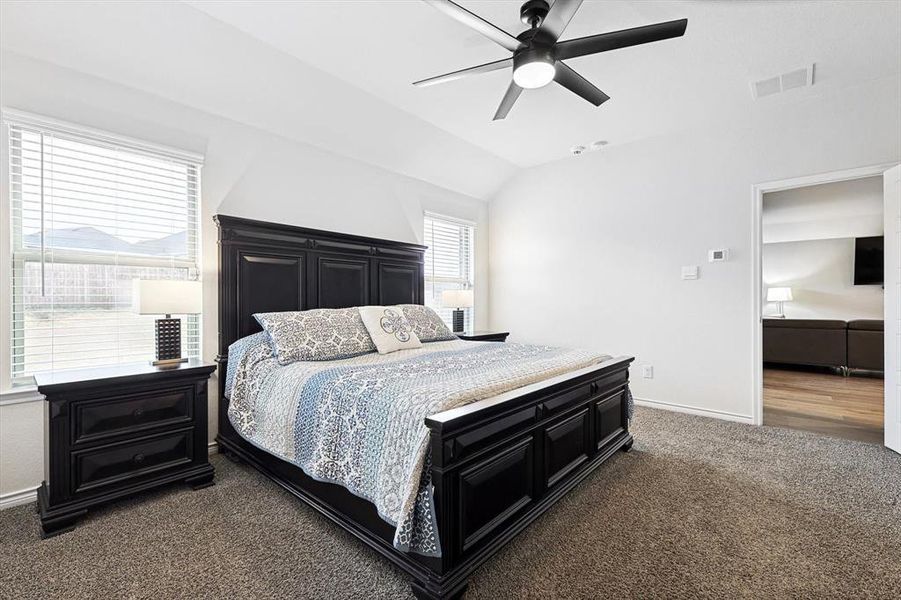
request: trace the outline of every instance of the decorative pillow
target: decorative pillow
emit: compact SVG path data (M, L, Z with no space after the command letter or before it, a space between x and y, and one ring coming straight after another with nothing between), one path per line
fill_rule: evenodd
M359 308L359 313L366 328L379 353L385 354L404 349L412 349L421 347L422 345L411 324L404 315L403 310L397 306L368 306Z
M457 339L440 317L432 308L426 306L414 304L404 304L400 306L404 315L413 327L413 331L422 342L427 342L453 340Z
M258 313L253 315L269 335L279 363L285 365L298 361L324 361L351 357L375 351L375 347L362 321L357 307L343 309L316 309L305 311Z

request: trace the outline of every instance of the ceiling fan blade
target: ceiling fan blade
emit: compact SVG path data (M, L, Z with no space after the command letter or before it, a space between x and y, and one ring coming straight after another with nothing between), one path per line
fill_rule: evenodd
M524 89L512 81L511 82L492 120L500 120L505 118Z
M422 0L438 10L459 22L473 29L511 51L515 51L521 46L521 42L515 37L455 3L450 0Z
M437 76L414 82L413 86L422 87L448 82L472 75L485 73L501 69L512 66L513 61L512 57L460 70Z
M583 0L556 0L543 20L539 29L539 34L545 39L550 42L556 42L562 34L581 5Z
M671 21L574 39L556 43L555 53L557 60L562 60L647 43L683 36L687 26L687 18Z
M583 98L596 106L598 106L609 99L609 96L588 81L567 65L558 60L555 65L555 75L554 80L564 87Z

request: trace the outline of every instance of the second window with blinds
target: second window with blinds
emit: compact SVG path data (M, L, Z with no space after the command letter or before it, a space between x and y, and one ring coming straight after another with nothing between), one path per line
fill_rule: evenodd
M452 307L443 307L441 300L442 292L446 290L472 289L474 280L474 240L475 228L473 223L441 215L426 213L424 219L424 243L428 248L425 255L425 304L436 310L448 326L452 326ZM465 308L464 313L464 325L466 330L473 330L475 308Z

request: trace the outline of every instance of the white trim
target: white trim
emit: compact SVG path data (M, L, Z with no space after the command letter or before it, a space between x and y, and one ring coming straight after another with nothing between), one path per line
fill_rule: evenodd
M133 150L152 155L191 163L201 166L204 160L204 155L180 149L136 139L114 133L83 126L64 121L27 112L16 109L3 107L0 111L4 123L49 130L65 134L91 138L92 140L116 146L123 146Z
M424 217L436 219L451 222L453 223L471 227L475 230L477 227L477 222L440 213L429 211L424 211Z
M728 421L737 422L745 424L754 424L753 417L746 415L712 409L706 409L663 401L634 397L634 401L636 405L682 413Z
M218 454L219 450L218 443L214 441L208 443L208 455Z
M0 406L4 406L44 400L44 395L40 394L35 386L21 387L23 388L15 388L11 390L0 393Z
M762 334L762 210L763 194L803 187L880 176L887 170L895 165L894 162L874 165L754 184L751 188L752 214L751 241L751 268L752 346L752 384L751 394L753 421L755 425L763 425L762 381L763 377Z
M25 489L0 495L0 510L2 510L36 501L37 497L37 488L32 488L30 489Z

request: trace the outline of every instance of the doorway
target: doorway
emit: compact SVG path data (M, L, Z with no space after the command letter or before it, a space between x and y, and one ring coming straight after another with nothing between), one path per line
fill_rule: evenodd
M754 400L755 423L813 431L827 435L882 444L887 398L883 377L885 372L883 264L875 274L873 260L881 257L885 218L883 212L883 174L891 165L878 166L758 185L752 189L755 208L753 288L754 322Z

